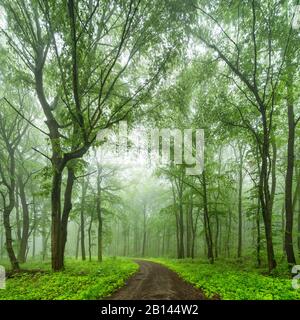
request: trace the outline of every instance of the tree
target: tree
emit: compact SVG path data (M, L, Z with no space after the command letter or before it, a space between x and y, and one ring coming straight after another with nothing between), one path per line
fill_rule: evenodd
M79 5L78 1L69 0L66 7L63 2L50 1L38 2L33 0L27 5L23 2L13 3L3 0L3 6L6 12L8 25L6 30L2 29L9 45L22 62L14 70L26 68L20 75L26 79L26 88L31 89L27 83L33 84L45 121L48 132L42 131L50 141L51 155L45 155L51 161L52 171L51 204L52 227L51 231L52 268L57 271L64 267L64 253L67 236L67 224L72 204L72 191L74 183L74 161L85 154L96 139L98 131L111 126L126 117L132 109L144 99L159 77L171 50L161 50L169 44L161 42L157 32L166 30L164 24L168 17L164 5L157 2L156 11L145 2L132 0L128 2L116 1L112 4L107 0L100 6L100 1L85 1ZM147 62L149 78L143 79L138 67L144 67L142 56ZM64 197L62 197L63 170L67 170L68 174ZM150 44L158 47L157 55L153 56L146 50ZM91 61L100 61L94 65Z
M1 114L0 115L0 127L1 149L2 149L1 156L0 174L1 178L1 188L0 190L3 202L3 222L5 230L5 235L6 247L12 268L15 271L19 270L19 262L15 253L12 235L12 229L10 221L10 216L15 206L16 178L16 151L23 135L27 131L28 125L24 124L23 119L18 115L13 115L11 114L9 118L4 116L4 110L8 107L3 105Z

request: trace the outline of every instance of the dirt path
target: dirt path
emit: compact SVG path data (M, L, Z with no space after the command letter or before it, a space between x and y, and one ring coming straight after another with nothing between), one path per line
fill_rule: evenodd
M185 282L175 273L162 265L148 261L138 260L134 261L140 265L140 270L132 277L128 281L124 287L120 289L107 299L116 300L156 300L154 299L163 300L204 300L205 298L202 292L191 285Z

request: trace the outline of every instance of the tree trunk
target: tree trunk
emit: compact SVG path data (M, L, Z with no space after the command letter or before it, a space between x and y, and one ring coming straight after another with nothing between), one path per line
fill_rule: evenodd
M75 180L75 176L73 168L69 165L67 168L67 180L64 195L64 205L63 209L62 218L61 217L60 222L59 249L59 259L61 263L61 269L65 268L64 267L64 258L65 248L67 240L67 229L69 217L69 215L72 209L72 192Z
M87 183L86 185L83 179L82 186L82 193L81 204L80 217L81 221L80 225L81 229L81 247L82 259L83 261L86 260L85 243L85 221L84 217L85 203L86 192L87 188Z
M98 261L101 262L102 262L103 258L103 254L102 250L103 244L102 237L103 239L103 233L102 228L103 230L102 214L101 209L99 206L98 215Z
M228 219L227 230L226 247L227 256L229 259L230 255L230 251L231 245L230 247L231 231L232 217L232 213L230 208L229 207L228 214Z
M191 258L194 259L195 255L195 241L197 233L197 226L198 220L200 213L200 208L198 208L198 209L195 221L193 221L192 228L192 237L191 254Z
M165 230L166 228L164 223L163 230L162 239L162 243L161 256L163 257L165 253L165 246L166 230Z
M88 229L88 245L89 257L89 261L93 260L92 259L92 236L91 231L92 233L92 227L94 215L94 207L91 213L90 221Z
M3 222L2 224L2 220L1 218L0 225L0 256L1 260L3 258L4 244L3 230L2 228Z
M13 244L12 234L10 222L10 216L13 209L15 205L15 190L16 186L15 177L15 150L10 147L7 142L9 158L9 186L7 183L8 197L8 203L7 205L4 197L3 221L5 231L5 235L6 247L9 258L13 271L17 271L20 270L19 263L15 254ZM2 173L3 177L4 175L3 171Z
M52 216L51 223L51 257L52 267L53 271L58 271L62 270L64 266L64 262L63 257L61 254L62 251L60 246L61 222L61 193L62 175L62 171L54 167L53 172L52 184L51 197Z
M237 255L239 259L242 255L242 236L243 238L242 230L243 226L242 215L242 200L243 180L243 155L240 145L239 148L239 161L238 186L239 184L238 191L238 246Z
M293 218L294 214L293 207L293 184L294 162L294 155L295 133L294 101L293 100L293 76L291 70L289 70L290 66L290 59L287 59L288 76L287 87L288 129L287 159L287 167L285 181L285 211L286 215L285 236L285 249L288 263L292 265L296 264L293 246Z
M34 258L36 253L36 235L35 230L33 230L32 237L32 258Z
M215 258L218 258L218 247L219 231L219 218L217 213L215 213L215 220L216 224L215 229L215 247L214 245L215 253Z
M26 254L28 246L29 232L29 225L30 227L29 218L29 213L24 184L22 180L21 176L18 176L18 182L20 197L22 209L22 219L23 217L21 239L18 255L18 259L20 263L24 263L26 260Z
M210 223L210 219L208 209L207 189L206 176L205 171L203 171L202 176L203 196L204 216L204 225L205 235L207 246L207 252L208 260L212 263L214 263L213 242L212 239L212 235Z
M80 235L80 226L78 226L77 237L76 242L76 246L75 257L77 260L79 255L79 251Z
M20 249L22 234L21 228L20 213L19 200L19 196L18 185L16 185L16 189L15 204L16 216L17 234L17 238L19 246L19 251Z
M297 241L298 239L297 243L298 241L298 255L300 258L300 196L298 193L298 236Z
M98 164L97 171L97 200L96 207L98 223L98 261L101 262L102 262L103 258L103 248L102 250L103 244L103 220L102 216L101 199L101 169L99 165Z
M146 237L147 239L146 234L146 207L144 204L143 217L143 237L142 252L142 257L146 256L145 255L146 245Z
M256 252L257 266L260 267L261 265L260 248L261 250L261 241L260 224L260 203L259 199L258 199L256 215L256 227L257 231L256 248Z
M179 217L176 206L174 203L175 218L176 226L176 246L177 258L181 257L180 256L179 241Z
M265 111L262 113L263 131L264 129L263 140L261 155L261 166L259 186L259 195L261 203L261 207L264 223L265 228L266 246L267 250L268 264L269 272L276 268L276 262L274 252L272 230L272 203L271 196L269 188L269 160L270 156L269 151L269 133Z
M11 211L9 207L4 207L3 218L5 231L5 235L6 247L9 258L12 268L13 271L17 271L20 270L19 263L15 254L13 246L12 234L11 230L10 221L10 217Z
M183 219L184 221L183 215L184 217L182 201L183 200L179 199L179 235L179 259L183 259L184 257L184 224Z
M189 205L187 205L186 218L186 257L191 257L191 247L192 229L192 218L193 206L193 202L192 195L189 200Z

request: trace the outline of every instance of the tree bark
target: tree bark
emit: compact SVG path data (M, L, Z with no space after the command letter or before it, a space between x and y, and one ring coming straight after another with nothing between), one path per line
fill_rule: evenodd
M297 241L298 239L297 243L298 241L298 255L300 258L300 196L298 193L298 236Z
M80 226L78 226L78 228L76 242L75 258L78 259L79 254L79 250L80 236Z
M67 240L67 229L69 217L70 213L72 209L72 192L75 180L75 176L73 168L69 165L67 168L67 180L64 195L64 205L62 214L62 218L60 220L60 225L59 246L59 259L62 264L61 265L62 270L64 267L64 258L65 248Z
M90 220L90 221L88 229L88 245L89 257L89 261L93 260L92 259L92 227L94 215L94 207L91 213Z
M243 180L243 153L242 148L243 147L239 146L239 164L238 183L238 246L237 255L239 259L242 255L242 238L243 236L242 231L243 227L242 210L242 200Z
M261 250L261 241L260 224L260 203L259 199L258 199L256 215L256 227L257 231L256 248L256 252L257 266L260 267L261 265L260 248Z
M191 254L191 258L194 259L195 257L195 243L197 232L197 228L198 220L200 213L200 208L198 208L196 218L194 222L193 220L192 229L192 237Z
M54 168L53 176L52 180L51 201L52 212L51 227L51 256L52 268L54 271L58 271L62 270L64 266L64 262L63 257L61 254L62 251L60 246L61 226L61 193L62 175L62 171L58 169Z
M146 247L146 237L147 239L146 232L146 207L144 204L143 213L143 236L142 253L142 257L146 256L145 255Z
M5 200L5 196L3 196L4 207L3 212L3 222L5 231L5 235L6 247L9 258L13 271L17 271L20 270L19 263L14 251L12 233L10 221L10 216L14 208L15 204L15 191L16 187L15 174L16 169L15 158L15 149L11 146L9 142L6 142L8 154L8 162L9 180L4 182L6 185L8 193L8 204ZM4 178L5 173L2 171L2 175Z
M22 209L22 227L21 240L18 255L18 259L20 263L24 263L26 260L26 254L28 246L29 232L30 223L29 220L29 213L27 199L26 200L25 186L22 180L22 178L19 174L18 178L18 184L19 190Z
M203 196L204 216L204 225L205 235L207 246L207 254L208 260L212 263L214 263L213 242L212 239L212 235L210 223L210 219L208 210L208 206L207 189L206 175L205 171L203 171L202 176Z
M82 186L82 192L81 203L80 218L81 224L80 222L81 230L81 247L82 259L83 261L86 260L85 243L85 221L84 216L85 204L85 200L87 188L88 181L85 185L85 183L83 179Z
M102 262L103 258L103 220L102 216L101 199L101 169L99 165L98 164L97 171L97 200L96 207L98 223L98 262Z
M287 258L287 262L292 265L296 264L296 261L293 246L293 219L294 215L293 204L293 184L294 162L294 155L295 133L295 119L294 112L293 89L293 77L292 73L290 69L290 60L288 57L287 62L288 73L287 90L287 100L288 122L288 133L287 156L287 165L285 181L285 211L286 215L285 236L285 249Z

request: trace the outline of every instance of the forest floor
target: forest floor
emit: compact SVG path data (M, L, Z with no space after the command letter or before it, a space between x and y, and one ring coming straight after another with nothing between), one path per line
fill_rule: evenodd
M120 289L107 299L118 300L195 300L204 300L205 297L202 291L189 284L183 280L174 272L160 264L144 260L133 260L140 265L140 270L129 279L124 287Z
M300 289L294 289L292 286L292 275L286 264L279 264L277 268L272 274L268 274L266 266L258 268L244 259L243 260L233 259L219 260L212 264L207 261L198 259L184 259L180 260L176 259L172 259L156 258L151 260L159 263L169 268L175 272L183 279L202 291L207 298L211 298L218 297L223 300L300 300Z
M6 288L0 291L0 300L68 300L72 299L87 300L111 299L116 300L142 300L146 299L187 300L220 299L225 300L300 300L300 289L296 290L292 288L292 275L285 264L279 264L277 268L272 274L268 274L265 264L259 268L254 265L251 259L244 258L239 260L235 259L218 260L212 265L207 260L197 259L168 259L164 258L134 259L116 257L118 258L106 258L100 263L94 260L90 262L67 258L65 270L60 272L52 272L50 261L42 262L35 260L22 264L23 271L15 274L7 272ZM0 262L9 271L9 264L7 260Z
M82 261L68 258L65 263L66 269L60 272L52 272L50 262L30 261L21 265L23 271L13 274L7 271L6 288L0 290L0 300L90 300L102 299L118 289L118 288L123 287L127 279L135 273L138 269L138 265L129 259L123 258L105 258L103 262L91 261ZM9 265L7 261L1 261L0 264L4 265L9 271Z

